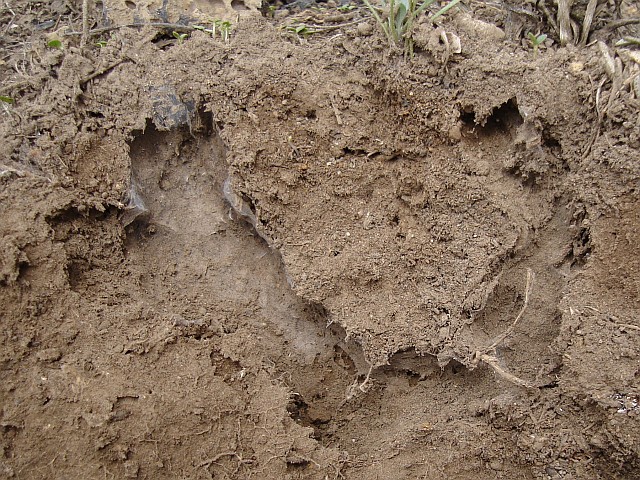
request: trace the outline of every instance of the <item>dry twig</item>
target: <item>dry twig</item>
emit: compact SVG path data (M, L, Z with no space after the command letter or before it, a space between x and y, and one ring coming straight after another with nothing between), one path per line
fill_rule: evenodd
M625 26L632 25L640 23L640 17L632 17L630 18L618 19L610 22L601 29L604 31L614 30Z
M330 96L331 105L333 109L336 120L338 125L342 127L343 123L339 109L337 108L334 94Z
M153 27L153 28L169 30L179 32L192 32L196 30L201 30L202 28L186 25L161 22L151 22L147 23L132 23L98 28L87 31L87 37L97 35L124 28L134 28ZM85 32L68 31L63 33L66 36L76 36L78 35L82 36Z
M235 451L229 451L227 452L223 452L218 454L211 458L205 460L201 462L197 465L198 468L203 467L208 467L212 464L218 462L222 458L226 456L236 457L241 463L243 461L242 457L238 455Z

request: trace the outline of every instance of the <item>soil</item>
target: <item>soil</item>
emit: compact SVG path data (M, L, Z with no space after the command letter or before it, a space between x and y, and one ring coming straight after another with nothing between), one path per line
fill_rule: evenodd
M604 22L638 15L633 2L602 2L605 14L585 46L559 45L553 34L535 55L523 37L546 20L513 2L466 2L434 24L422 19L414 28L415 56L410 60L388 42L366 8L297 2L260 13L256 2L135 2L92 4L88 12L90 36L82 35L82 5L71 2L38 3L16 0L3 8L3 101L0 176L0 478L433 479L640 479L640 203L640 94L638 49L612 46L622 33L637 36L637 24L608 30ZM189 26L213 17L234 20L229 41ZM292 31L303 22L316 32Z

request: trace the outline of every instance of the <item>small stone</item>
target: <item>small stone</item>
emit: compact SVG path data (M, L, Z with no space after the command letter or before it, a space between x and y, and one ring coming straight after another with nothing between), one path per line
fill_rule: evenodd
M583 71L584 69L584 64L581 62L571 62L569 65L569 71L574 75L579 73Z
M558 474L557 470L552 467L546 467L545 469L545 473L551 478L553 479L558 478Z
M459 142L462 138L462 134L461 129L459 125L455 125L449 129L448 134L449 138L453 141L455 142Z
M9 478L14 478L15 476L15 471L9 466L2 463L0 463L0 474L4 475L4 477Z
M368 23L364 22L357 24L357 31L359 35L364 36L370 36L373 32L373 27Z
M124 473L125 478L138 478L139 468L139 466L137 462L133 461L126 461L124 464L125 475Z
M488 176L490 173L490 166L488 162L484 160L481 160L477 161L475 166L474 171L478 176Z
M54 362L58 360L63 356L59 349L55 348L49 348L39 351L36 355L37 360L42 362L49 363Z
M534 451L539 452L545 447L546 443L546 438L544 437L537 437L534 441L532 447Z

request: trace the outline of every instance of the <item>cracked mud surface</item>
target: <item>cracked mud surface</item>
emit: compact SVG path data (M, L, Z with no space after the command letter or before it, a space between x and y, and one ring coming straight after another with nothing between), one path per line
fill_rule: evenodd
M103 48L47 50L34 32L32 72L19 100L4 111L0 193L0 478L318 478L530 479L639 478L640 281L638 274L640 139L637 101L629 85L613 96L606 115L598 117L595 87L602 81L598 99L612 95L597 48L550 48L536 58L512 40L480 42L480 25L458 15L442 26L462 39L463 53L446 58L436 30L424 23L416 31L417 56L411 64L389 53L383 36L355 26L301 41L248 14L234 30L229 45L198 31L181 43L152 29L114 31ZM521 319L490 353L497 369L476 357L509 330L524 305L527 270L536 276ZM508 372L532 387L524 389L499 372Z

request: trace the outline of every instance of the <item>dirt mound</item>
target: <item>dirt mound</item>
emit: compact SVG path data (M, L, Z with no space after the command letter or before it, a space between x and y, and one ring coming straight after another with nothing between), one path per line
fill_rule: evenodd
M227 42L197 29L179 40L166 27L112 30L102 46L77 49L78 36L64 37L64 50L52 51L34 35L34 71L27 83L11 86L16 102L6 107L2 126L0 282L1 300L0 474L10 478L599 478L638 478L640 434L637 243L640 128L632 49L608 50L603 46L548 48L536 55L514 42L506 24L489 25L461 12L437 27L425 21L416 27L414 59L397 56L361 11L302 12L322 23L307 37L280 30L259 16L244 16ZM448 39L458 39L461 49L452 49ZM630 74L624 83L614 72Z

